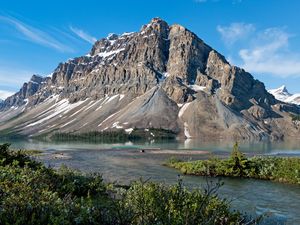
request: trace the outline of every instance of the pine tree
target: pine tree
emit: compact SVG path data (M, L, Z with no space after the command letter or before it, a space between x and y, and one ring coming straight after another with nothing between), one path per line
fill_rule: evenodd
M245 176L245 171L247 168L249 163L248 160L242 152L240 151L238 143L236 142L233 147L233 149L230 156L228 165L229 165L228 171L230 175L237 176Z

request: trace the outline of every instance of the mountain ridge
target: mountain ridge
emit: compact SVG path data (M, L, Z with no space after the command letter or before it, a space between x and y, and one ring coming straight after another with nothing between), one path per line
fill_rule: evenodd
M251 74L240 68L229 64L225 57L209 46L195 34L182 26L177 24L169 26L166 22L159 18L154 18L138 32L128 33L121 35L112 34L97 41L93 46L89 54L69 60L58 65L50 77L44 78L34 75L29 82L24 84L20 91L5 100L0 107L0 130L8 130L28 136L50 135L56 132L64 132L79 133L91 131L102 131L123 129L128 130L134 127L145 129L150 127L167 129L177 132L179 136L189 138L193 137L210 138L261 139L267 138L276 139L299 135L299 126L290 119L290 114L300 114L299 107L279 101L266 90L263 83L253 78Z
M273 89L269 90L269 93L273 94L275 98L281 101L298 105L300 105L300 93L292 94L288 91L285 85L282 85L282 86L276 89Z

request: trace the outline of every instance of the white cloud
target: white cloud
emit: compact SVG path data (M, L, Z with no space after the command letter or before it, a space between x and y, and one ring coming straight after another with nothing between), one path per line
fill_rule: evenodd
M15 18L6 16L0 16L0 21L1 21L10 25L14 27L17 31L23 35L23 37L32 42L48 47L55 49L62 52L73 52L73 49L67 46L60 42L55 38L46 32L43 31L39 29L24 23L20 21Z
M239 23L232 23L228 26L223 26L219 25L217 26L217 30L221 35L222 39L225 43L225 44L230 46L231 45L240 40L243 39L247 38L249 35L255 31L255 27L253 24Z
M97 40L97 39L84 31L75 27L70 26L70 30L82 39L92 44L94 44Z
M0 100L4 100L8 97L14 94L13 92L8 91L4 90L0 90Z
M251 47L242 49L239 51L239 55L243 63L240 66L251 72L260 73L267 73L282 77L296 76L300 76L300 55L292 53L289 48L289 40L291 35L287 33L282 29L278 28L269 28L258 34L256 38L252 42L255 44Z

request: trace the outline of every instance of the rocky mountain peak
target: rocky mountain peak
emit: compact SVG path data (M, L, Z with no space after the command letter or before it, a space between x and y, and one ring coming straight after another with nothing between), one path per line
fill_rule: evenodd
M163 38L167 39L169 34L169 27L168 23L163 20L162 19L157 17L152 19L149 24L143 25L140 31L141 34L144 35L153 35L157 34Z
M28 103L28 98L32 97L35 93L36 94L39 89L42 85L46 83L47 80L50 80L49 76L45 78L39 75L35 74L34 73L28 82L25 82L19 91L13 95L7 98L1 106L0 109L7 109L8 107L15 106L17 107Z
M278 92L285 93L291 95L288 91L285 85L283 85L277 89Z
M279 118L286 118L284 113L299 113L299 108L279 101L267 92L263 83L254 79L251 74L240 68L233 66L219 53L208 45L195 34L181 25L171 25L159 18L154 18L138 32L125 33L121 35L111 34L95 42L89 54L71 59L58 65L51 77L43 78L37 75L33 75L29 82L25 83L19 92L5 100L0 106L0 118L9 118L13 114L8 113L16 107L22 108L27 116L20 120L19 128L25 133L44 132L54 130L78 132L93 130L128 129L135 127L146 128L150 126L161 127L176 131L185 130L190 136L221 135L228 135L233 134L250 137L259 137L271 135L271 126L280 133ZM50 119L47 123L49 128L44 128L45 121ZM39 118L30 118L39 112ZM211 129L204 132L205 126ZM12 124L13 128L18 122Z
M158 17L155 17L154 19L153 17L149 23L142 26L141 31L141 32L148 28L153 27L151 28L163 27L167 27L169 26L167 22L162 19Z
M291 103L293 104L300 105L300 93L296 94L293 94L289 93L289 92L285 85L282 85L282 86L276 89L273 89L269 90L269 94L270 93L277 99L283 102Z
M183 26L179 24L175 24L171 26L170 28L174 34L175 33L185 32L187 29Z
M35 75L31 75L33 76L31 77L29 82L36 83L37 84L41 84L44 80L45 78L39 75L33 74Z
M119 36L117 34L113 33L109 33L107 37L108 40L112 41L118 39Z

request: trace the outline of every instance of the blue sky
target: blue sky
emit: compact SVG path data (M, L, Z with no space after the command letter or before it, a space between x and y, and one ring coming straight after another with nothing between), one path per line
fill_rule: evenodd
M125 0L103 1L97 0L73 1L63 1L53 0L37 1L29 0L25 1L9 0L11 1L0 1L0 99L15 91L34 74L46 75L51 73L59 63L70 58L86 54L90 49L94 41L106 36L110 33L121 33L139 30L143 24L147 23L154 17L160 17L170 24L178 23L190 29L206 42L226 57L231 63L242 67L252 73L254 77L264 82L268 89L275 88L285 84L291 93L300 92L300 30L299 21L300 1L296 0L142 0Z

